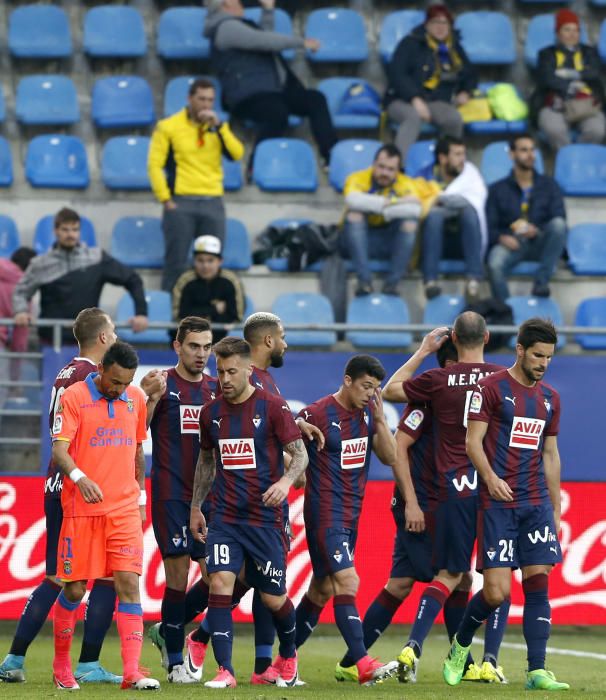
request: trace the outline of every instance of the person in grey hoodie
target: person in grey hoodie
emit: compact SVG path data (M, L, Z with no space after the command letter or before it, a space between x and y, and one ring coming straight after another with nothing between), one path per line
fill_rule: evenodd
M244 9L241 0L207 0L208 13L203 34L211 41L211 63L222 87L224 107L237 119L254 121L257 131L256 144L266 139L281 137L287 129L289 113L308 117L313 135L325 164L329 161L330 151L337 139L325 97L321 92L305 87L279 53L285 49L304 48L314 51L320 47L317 40L285 35L273 31L275 0L259 0L263 9L260 24L244 19Z

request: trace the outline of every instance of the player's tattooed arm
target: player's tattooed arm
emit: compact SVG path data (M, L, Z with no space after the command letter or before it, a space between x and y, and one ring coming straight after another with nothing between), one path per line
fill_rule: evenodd
M511 502L513 499L513 491L504 479L499 478L492 468L487 457L483 447L483 441L488 428L488 423L481 421L469 420L467 429L465 446L467 454L480 477L486 485L490 495L494 500Z
M554 517L558 534L560 530L561 506L560 477L561 467L560 458L556 436L546 436L543 448L543 460L545 476L549 495L553 505L554 511Z
M201 511L201 506L209 493L215 478L216 471L216 467L213 450L209 450L201 449L197 462L192 491L192 498L190 512L190 529L194 537L197 541L204 542L206 538L207 530L205 517Z
M280 504L287 496L291 485L293 485L298 482L304 473L309 461L307 452L302 438L298 438L283 447L284 452L290 455L291 459L289 465L284 474L278 481L273 484L263 493L262 498L264 505L270 507L274 507Z
M135 477L140 487L141 495L145 500L139 500L139 504L140 514L142 522L146 522L146 505L147 499L145 487L145 457L142 444L138 442L135 455Z

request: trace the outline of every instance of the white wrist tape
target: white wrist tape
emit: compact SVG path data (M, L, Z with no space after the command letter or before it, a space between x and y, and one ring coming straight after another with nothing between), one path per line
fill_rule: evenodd
M139 506L145 506L147 503L147 494L146 492L143 488L140 492L138 503Z
M68 476L75 483L76 483L82 478L86 476L83 471L78 468L76 468L70 472Z

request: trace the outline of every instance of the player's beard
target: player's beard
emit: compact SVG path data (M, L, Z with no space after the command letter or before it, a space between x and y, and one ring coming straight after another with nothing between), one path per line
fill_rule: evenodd
M273 352L270 356L270 366L274 368L279 368L283 366L284 362L284 353L278 354L277 352Z
M541 380L544 376L544 372L540 372L536 377L536 372L526 360L522 360L521 367L522 371L528 380L532 382L537 382Z

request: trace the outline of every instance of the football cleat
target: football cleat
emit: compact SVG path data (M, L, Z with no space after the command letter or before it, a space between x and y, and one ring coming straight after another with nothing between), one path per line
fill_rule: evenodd
M356 665L358 670L358 683L361 685L373 685L386 679L394 675L398 667L398 662L392 661L384 664L377 659L368 655L358 661Z
M24 656L8 654L0 665L0 681L8 683L20 683L25 682Z
M169 661L165 641L161 633L161 623L157 623L149 627L148 632L148 637L154 645L157 647L161 654L161 664L163 668L168 669L169 665Z
M186 664L177 664L179 665L174 665L172 669L168 674L167 678L168 682L178 684L191 684L199 681L191 675L189 673L185 665Z
M417 670L419 661L419 657L416 656L414 649L410 646L405 646L397 658L398 666L398 680L402 683L416 683L417 677Z
M56 688L60 690L77 690L81 689L72 672L71 665L68 663L60 666L53 666L53 682Z
M278 671L279 676L275 683L279 687L291 687L295 686L298 679L298 666L297 655L295 651L295 656L290 658L285 658L278 656L272 666Z
M462 681L475 682L482 682L481 673L481 669L476 663L472 663L467 666L462 677Z
M355 664L346 668L339 663L337 663L335 669L335 679L339 682L343 682L347 681L354 682L358 683L358 669Z
M508 683L501 666L495 666L491 661L484 661L480 671L480 680L484 682L491 682L504 684ZM463 676L463 680L465 680L465 676Z
M443 663L443 677L447 684L452 685L457 685L461 680L465 670L465 666L469 652L469 647L464 647L459 644L455 634L448 656Z
M279 671L271 664L263 673L259 674L254 672L251 674L250 683L253 685L275 685L280 675Z
M122 681L122 676L114 674L102 667L98 660L93 662L79 662L76 668L74 675L76 679L79 683L101 683L120 684Z
M202 680L203 667L208 646L209 645L192 639L193 631L186 637L186 654L184 658L184 665L189 675L193 678L198 681Z
M209 688L215 689L230 688L238 686L236 680L229 670L219 667L217 674L214 679L207 681L204 685Z
M566 683L557 681L553 673L544 669L537 669L527 673L527 680L525 686L526 690L536 690L557 691L568 690L571 686Z
M124 679L121 684L121 689L126 690L134 690L138 691L149 690L160 690L160 682L154 678L150 678L139 671L128 678Z

